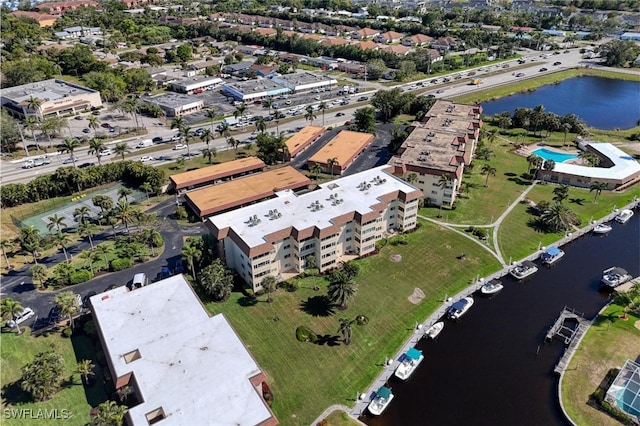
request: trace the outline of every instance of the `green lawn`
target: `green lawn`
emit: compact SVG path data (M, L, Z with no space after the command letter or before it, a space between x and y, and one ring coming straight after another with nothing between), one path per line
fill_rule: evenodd
M340 410L338 410L331 413L326 419L329 422L327 426L358 426L362 423L357 422L352 418L345 412Z
M92 346L91 340L84 336L76 337L72 339L64 338L58 333L53 333L46 336L33 337L29 330L19 336L14 333L2 333L0 353L3 368L1 372L2 392L2 408L25 409L32 409L34 413L40 409L48 409L67 410L74 416L69 420L65 420L64 424L77 425L86 424L89 420L89 415L92 405L88 402L88 398L96 405L105 400L106 396L100 385L95 385L87 396L81 383L79 375L73 373L77 362L76 355L81 359L89 359ZM29 395L21 391L19 383L22 367L33 360L38 353L53 349L64 356L67 379L72 373L74 378L73 384L64 386L52 399L39 403L31 402ZM25 419L5 419L1 424L12 425L60 425L62 420Z
M622 312L622 308L616 305L610 305L602 314L588 331L571 361L562 379L562 401L569 415L576 424L612 426L622 424L605 413L587 404L589 397L598 387L605 377L609 369L621 367L627 359L635 360L640 352L640 330L634 327L635 323L640 320L637 316L628 315L628 320L624 321L618 318Z
M377 255L356 261L361 270L357 278L359 288L357 296L346 311L328 309L321 297L326 293L326 284L322 278L308 278L297 280L300 288L292 294L280 289L273 295L274 303L264 303L264 295L256 305L248 306L241 294L235 292L225 304L206 304L211 313L225 313L259 364L270 378L270 386L274 393L274 411L283 425L307 425L327 407L337 403L352 405L356 394L365 390L380 372L385 356L392 356L412 333L416 321L422 321L439 306L446 293L451 295L466 287L477 274L484 275L499 268L499 264L481 247L468 243L464 237L435 225L424 223L422 227L407 237L408 245L388 245ZM360 313L369 317L370 323L364 326L354 325L352 345L335 344L339 318L353 318ZM318 335L326 336L326 344L299 343L295 337L295 329L301 325L308 326ZM426 297L416 306L407 300L416 286L424 291ZM396 264L389 259L391 254L401 254L404 259ZM455 259L462 252L466 252L466 260ZM322 288L319 292L312 289L316 283ZM449 264L453 268L442 268Z

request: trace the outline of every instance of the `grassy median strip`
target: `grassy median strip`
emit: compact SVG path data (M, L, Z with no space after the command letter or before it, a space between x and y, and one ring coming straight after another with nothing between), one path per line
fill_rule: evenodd
M339 310L325 301L326 283L321 277L310 277L297 280L299 287L294 293L280 290L273 294L273 303L267 304L262 296L256 303L236 292L225 304L207 304L212 313L222 312L227 316L259 364L271 378L274 395L274 411L283 425L307 425L326 408L333 404L352 405L357 393L363 392L380 372L386 356L392 357L405 340L413 334L416 321L422 321L439 306L446 294L451 295L467 286L478 274L483 275L500 268L496 260L478 245L468 243L464 237L435 225L424 223L419 229L406 237L407 244L386 245L378 255L355 261L360 266L357 295L346 311ZM345 347L338 338L339 318L353 319L357 315L366 315L370 322L365 326L353 325L352 343ZM296 340L296 328L302 325L307 326L321 337L322 344L302 343ZM426 296L419 304L412 304L408 299L416 288L420 288ZM401 262L393 262L390 257L394 253L402 256ZM467 253L464 261L456 258L461 252ZM312 290L316 284L320 287L319 291Z

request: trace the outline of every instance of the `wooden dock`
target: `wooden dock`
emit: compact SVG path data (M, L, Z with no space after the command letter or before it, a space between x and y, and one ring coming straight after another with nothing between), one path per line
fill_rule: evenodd
M568 364L573 354L593 321L586 320L582 314L572 309L565 306L558 318L546 334L546 340L552 340L555 336L561 339L567 346L562 357L554 369L555 373L560 374L565 371ZM576 328L567 327L564 322L568 320L577 322Z
M640 277L637 277L633 279L624 284L618 286L614 288L614 291L620 293L626 293L632 290L636 285L640 285Z

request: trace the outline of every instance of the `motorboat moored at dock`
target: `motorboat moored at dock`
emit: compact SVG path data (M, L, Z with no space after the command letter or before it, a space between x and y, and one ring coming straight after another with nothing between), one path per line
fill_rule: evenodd
M422 352L414 348L410 348L407 352L403 354L400 363L396 369L394 375L398 378L402 380L407 380L410 376L420 364L424 358Z
M601 284L610 288L614 288L629 281L633 278L626 270L620 267L612 267L603 271L603 275L601 279Z
M474 303L474 299L471 297L466 297L456 302L447 310L447 314L450 319L458 319L466 313L471 307Z
M481 293L485 295L490 295L495 294L502 290L504 287L500 280L494 279L492 279L483 285L481 289Z
M595 234L605 234L611 231L612 230L612 226L610 224L606 223L600 223L594 227L592 232Z
M376 392L376 394L372 401L369 403L368 408L369 412L373 415L380 415L387 407L392 400L394 396L389 387L381 386Z
M512 268L509 274L516 279L521 280L531 275L532 275L538 271L538 267L534 263L530 261L524 261Z
M563 250L555 246L551 246L544 251L540 256L541 262L545 265L549 266L553 264L562 258L566 254Z
M439 321L432 325L425 333L426 336L432 339L435 339L442 331L444 327L444 323L443 321Z
M624 209L615 217L615 221L621 224L624 224L629 221L634 214L633 210L628 209Z

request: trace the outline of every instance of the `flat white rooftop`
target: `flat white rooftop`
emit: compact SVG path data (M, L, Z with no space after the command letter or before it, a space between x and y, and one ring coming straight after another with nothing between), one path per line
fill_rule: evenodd
M588 146L590 146L604 156L610 159L614 165L609 168L581 166L581 165L558 163L555 164L554 171L567 174L589 177L593 180L602 179L615 179L622 180L635 173L640 172L640 163L628 154L609 143L589 143Z
M414 187L384 170L390 170L389 166L385 165L319 185L319 189L298 196L291 191L276 192L276 198L208 218L217 229L232 228L249 247L256 247L266 242L265 236L292 226L299 230L315 227L324 229L333 225L332 218L356 211L364 215L375 210L371 207L381 201L379 197L398 191L410 193L418 190ZM324 207L320 209L310 207L317 201ZM256 224L249 220L254 215L261 220ZM361 190L360 186L363 181L369 184L366 190ZM373 182L378 176L381 180L377 184ZM277 214L268 214L272 210L277 210Z
M97 324L103 335L107 354L114 368L115 380L132 371L144 402L130 409L129 415L134 425L148 425L146 414L160 408L164 411L163 425L257 425L273 416L249 380L262 372L223 315L210 317L200 301L182 275L177 275L132 291L120 287L92 297L91 302ZM124 356L138 350L140 357L127 363Z

